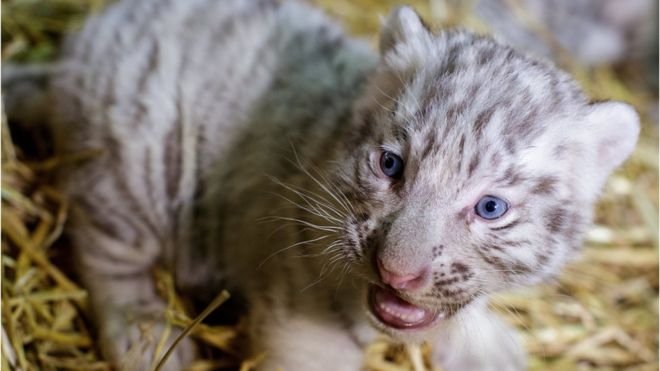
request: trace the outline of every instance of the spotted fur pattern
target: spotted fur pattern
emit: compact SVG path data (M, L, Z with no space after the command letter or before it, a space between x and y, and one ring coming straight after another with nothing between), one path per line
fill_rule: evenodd
M52 107L63 153L99 147L104 153L62 175L74 205L69 228L82 278L88 289L105 356L120 367L128 349L142 342L140 323L151 321L157 337L162 329L163 302L155 295L150 268L158 262L173 269L180 292L204 302L224 287L247 300L250 350L268 353L259 370L358 370L364 345L381 331L400 341L429 341L437 345L436 361L448 370L523 370L523 355L513 332L486 309L488 294L541 281L555 274L580 247L582 234L590 221L592 205L608 174L629 155L638 136L637 116L629 106L615 102L590 103L571 78L547 62L527 57L493 40L464 31L429 32L411 8L395 9L383 25L379 57L361 42L349 38L319 11L295 2L230 0L226 1L123 0L88 22L79 35L71 39L52 79ZM417 291L398 294L420 307L448 312L447 318L425 331L399 331L381 324L367 309L367 286L381 285L374 259L403 270L431 264L431 279ZM483 194L497 194L512 206L502 218L488 222L475 215L474 204ZM399 154L406 164L403 176L397 180L387 179L377 167L383 149ZM177 371L196 356L192 342L181 344L166 367ZM152 343L137 362L124 367L145 369L154 357Z

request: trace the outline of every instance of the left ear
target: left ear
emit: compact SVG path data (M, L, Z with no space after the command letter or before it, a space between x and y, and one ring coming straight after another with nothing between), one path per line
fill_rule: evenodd
M419 16L410 6L401 6L391 11L387 18L383 22L380 35L379 47L381 55L384 55L399 43L407 43L428 33L428 29Z
M596 183L599 189L611 172L625 161L633 151L637 141L640 129L639 118L632 106L621 102L610 101L594 103L587 107L588 111L581 129L581 141L592 155L590 161L592 168L591 176L595 177Z

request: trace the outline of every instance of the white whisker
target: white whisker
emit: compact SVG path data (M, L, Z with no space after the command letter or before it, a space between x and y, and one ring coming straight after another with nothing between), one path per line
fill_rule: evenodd
M257 270L261 268L267 261L276 255L280 253L295 247L298 246L315 242L322 240L331 236L327 235L324 235L317 238L312 239L295 243L282 249L278 250L274 252L268 256L258 265Z

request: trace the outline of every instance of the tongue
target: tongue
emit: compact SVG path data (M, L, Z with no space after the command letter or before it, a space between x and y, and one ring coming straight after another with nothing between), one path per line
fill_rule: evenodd
M391 292L382 288L374 286L371 291L371 311L385 324L395 328L409 328L422 327L435 320L437 314L409 303Z

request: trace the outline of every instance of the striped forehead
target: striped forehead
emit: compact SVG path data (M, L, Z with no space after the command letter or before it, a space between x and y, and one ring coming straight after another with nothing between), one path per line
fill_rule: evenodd
M421 181L430 184L452 185L458 191L480 176L486 175L491 177L508 172L513 176L513 171L524 156L523 151L530 147L546 130L546 117L538 117L540 109L530 108L517 114L512 114L510 107L497 105L482 107L473 107L467 103L460 109L455 109L454 104L446 105L435 105L425 110L423 115L418 115L400 123L391 126L390 140L398 144L389 147L399 148L416 182Z
M460 37L441 39L444 44L442 57L424 64L424 68L407 74L408 78L401 77L402 86L396 99L395 114L399 119L395 124L406 126L406 130L419 131L428 125L442 127L441 136L448 136L450 130L461 129L478 140L486 130L486 126L497 126L491 134L511 138L509 146L514 142L527 141L542 133L541 118L548 117L585 102L583 94L568 75L552 66L517 53L512 49L487 39L476 37L468 38ZM495 121L498 125L489 125Z
M415 178L430 178L429 183L460 188L478 176L507 173L516 179L514 171L523 160L525 150L533 146L548 130L557 117L575 115L586 102L585 96L568 75L551 65L518 53L487 38L448 33L437 37L437 48L443 52L426 61L418 68L388 71L400 85L394 90L380 91L387 106L380 105L377 121L383 124L376 140L401 153L405 159L409 172Z

